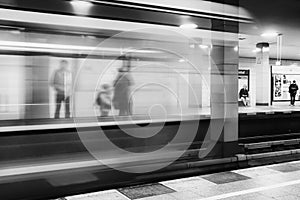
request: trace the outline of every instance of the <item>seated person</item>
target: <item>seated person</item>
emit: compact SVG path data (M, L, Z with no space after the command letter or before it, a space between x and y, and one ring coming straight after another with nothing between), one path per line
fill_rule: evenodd
M246 106L250 106L250 104L249 93L246 85L243 85L243 87L240 91L239 93L239 97L242 101L245 107Z

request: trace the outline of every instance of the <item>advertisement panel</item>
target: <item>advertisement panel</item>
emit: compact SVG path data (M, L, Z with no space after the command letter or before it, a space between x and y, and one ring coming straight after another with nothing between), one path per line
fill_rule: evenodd
M238 91L240 91L243 87L245 84L247 87L249 92L250 88L250 84L249 79L250 81L249 77L250 71L248 70L238 70Z
M292 81L293 81L294 79L299 86L300 80L300 67L296 66L273 66L272 69L272 97L273 101L288 101L290 100L289 87ZM298 91L296 96L296 100L299 100L299 91Z

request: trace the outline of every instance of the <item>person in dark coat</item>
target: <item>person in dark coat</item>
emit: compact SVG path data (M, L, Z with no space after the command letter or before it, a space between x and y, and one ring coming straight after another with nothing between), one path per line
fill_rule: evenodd
M239 97L242 101L244 105L244 106L248 106L250 105L249 94L248 90L246 85L244 85L242 89L241 89L239 93Z
M52 85L56 92L56 101L55 118L58 119L60 115L60 110L62 101L63 102L65 102L65 117L68 118L70 117L70 98L72 87L72 74L69 70L68 67L68 63L65 59L60 62L60 68L54 72L52 79L51 85Z
M293 80L293 84L292 82L289 87L290 99L290 106L294 106L295 102L295 97L297 93L298 87L295 80Z
M119 110L119 116L127 116L132 114L132 100L130 96L130 88L133 84L133 81L130 72L130 65L128 64L126 65L125 65L119 69L119 72L114 82L114 90L113 105L115 109Z

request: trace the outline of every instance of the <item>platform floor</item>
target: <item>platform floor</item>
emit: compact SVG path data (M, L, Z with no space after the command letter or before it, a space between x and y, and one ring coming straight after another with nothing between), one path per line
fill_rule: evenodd
M161 182L133 187L122 188L118 189L67 197L60 199L73 200L216 200L220 199L229 200L300 200L300 161L295 161L293 162L250 168L199 176Z
M300 111L300 105L293 106L285 105L275 105L271 106L262 106L244 107L239 107L239 113L262 113L279 112L295 112Z

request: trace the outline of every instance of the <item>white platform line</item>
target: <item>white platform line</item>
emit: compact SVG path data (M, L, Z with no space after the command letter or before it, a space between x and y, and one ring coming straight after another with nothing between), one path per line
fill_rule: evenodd
M23 167L6 169L1 169L0 172L0 177L4 177L20 175L29 174L39 173L56 171L63 170L77 169L79 168L90 167L101 166L101 163L98 161L95 160L91 161L83 161L68 163L51 164L38 166Z
M205 117L201 115L194 116L188 115L182 115L177 118L157 119L134 120L119 121L115 119L114 120L114 121L103 122L99 121L93 122L81 122L81 120L76 121L75 119L73 123L56 124L52 124L32 125L24 125L10 126L6 126L0 127L0 133L5 132L21 131L28 130L40 130L51 129L72 128L81 128L96 127L111 126L115 125L119 126L124 125L133 125L145 123L161 123L174 122L178 122L194 120L198 120L205 119Z
M201 198L197 200L217 200L232 197L242 195L259 192L272 189L279 188L283 187L288 186L299 184L300 184L300 180L293 180L295 181L290 181L282 183L276 184L269 186L265 186L257 188L250 189L246 190L229 193L215 196L210 197L206 198Z

